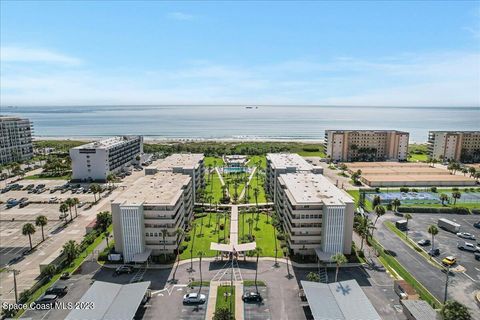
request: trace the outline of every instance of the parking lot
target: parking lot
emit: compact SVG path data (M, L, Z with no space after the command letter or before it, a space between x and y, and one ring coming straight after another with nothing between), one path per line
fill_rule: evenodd
M476 240L469 240L460 238L455 234L439 228L439 232L435 237L435 247L440 249L440 256L434 258L440 262L445 256L453 256L457 258L457 264L465 268L465 274L474 280L480 282L480 262L475 260L473 252L464 251L457 248L458 242L464 241L476 244L480 239L480 229L473 227L474 222L480 221L480 216L455 215L449 214L440 215L442 214L415 214L413 219L409 221L409 236L416 242L422 239L431 239L431 235L426 231L430 225L437 225L438 219L445 218L455 222L461 225L461 231L470 233L476 236ZM423 247L428 251L431 247L431 245Z
M263 320L271 319L270 310L268 303L269 303L269 295L268 288L264 286L258 286L258 290L261 295L263 299L262 302L257 303L259 302L244 303L244 319L246 320L265 319ZM257 291L256 290L255 286L244 286L244 293L253 291Z

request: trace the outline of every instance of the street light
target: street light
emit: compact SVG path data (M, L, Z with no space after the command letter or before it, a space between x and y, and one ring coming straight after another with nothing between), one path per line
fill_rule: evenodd
M13 273L14 281L14 285L15 299L15 303L18 304L18 295L17 291L16 274L17 276L20 272L19 270L13 269L9 269L8 272L12 272Z

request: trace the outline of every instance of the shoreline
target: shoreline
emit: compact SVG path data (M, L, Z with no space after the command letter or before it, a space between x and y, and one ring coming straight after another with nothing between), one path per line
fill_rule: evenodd
M215 138L200 138L190 137L190 138L160 137L144 136L144 142L151 143L168 143L181 142L185 143L189 142L193 143L206 142L236 142L240 143L249 142L276 142L280 143L285 142L291 142L307 144L322 144L326 141L323 139L306 139L284 138L281 137L277 138L268 138L264 137L260 138L248 137ZM115 135L108 135L103 136L72 136L68 137L62 136L36 136L32 137L32 141L49 141L53 140L66 141L85 141L85 142L102 140L110 137L114 137ZM426 144L427 142L410 141L409 144Z

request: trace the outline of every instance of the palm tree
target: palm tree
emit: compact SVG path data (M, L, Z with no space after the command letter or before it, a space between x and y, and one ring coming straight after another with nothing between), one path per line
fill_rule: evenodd
M90 189L92 192L94 196L94 202L97 202L96 194L101 192L101 188L97 183L96 185L95 183L90 185ZM100 200L100 197L99 198Z
M77 207L80 202L78 198L76 198L76 197L72 199L72 203L74 207L75 211L75 217L76 219L78 215L77 211Z
M275 253L275 266L278 266L277 258L278 252L277 243L277 239L276 232L278 220L277 219L275 214L274 216L272 216L273 235L274 239Z
M190 253L191 263L190 270L193 270L193 252L194 244L196 233L196 223L193 221L191 224L191 225L193 229L192 245L190 249Z
M177 264L176 264L172 278L172 281L175 282L176 270L177 272L179 261L180 263L180 254L179 250L182 238L185 232L182 228L178 228L175 231L176 236L177 234Z
M110 183L113 187L113 183L115 180L116 179L115 174L111 173L108 174L106 179L110 187Z
M206 254L202 251L198 251L197 255L199 256L199 266L200 280L200 284L198 293L200 296L200 294L202 287L203 282L202 275L202 267L201 269L202 261L202 257Z
M437 235L439 231L437 227L438 226L432 225L430 225L427 231L428 231L429 235L430 233L432 237L432 253L434 249L434 239L435 235ZM431 255L430 258L431 260Z
M409 220L413 218L411 214L410 213L406 213L404 217L405 218L407 222L407 226L405 230L405 233L407 239L408 237L408 224Z
M74 240L70 240L64 244L63 247L62 253L66 256L67 262L69 264L76 258L79 252L79 249L77 244Z
M376 226L378 219L386 213L385 207L381 205L377 205L374 210L375 211L376 217L375 221L373 225L372 234L371 232L372 239L373 237L373 230Z
M445 205L445 202L448 201L448 195L443 193L439 195L439 198L441 201L442 206Z
M166 257L167 259L166 252L166 237L168 234L168 230L166 229L162 229L161 232L163 244L163 248L164 260L166 263Z
M106 241L107 249L109 248L109 239L110 233L109 231L105 231L104 233Z
M259 257L262 252L262 249L260 247L256 247L255 251L256 257L256 266L255 275L255 279L254 284L255 282L256 292L258 293L257 279L258 273L258 265Z
M471 320L472 318L468 308L464 305L458 302L453 300L448 300L444 305L441 310L442 319L447 320Z
M395 198L392 202L393 207L396 212L398 208L401 204L401 201L397 198Z
M457 199L460 199L461 197L461 193L458 191L454 191L453 193L452 191L452 196L454 199L454 205L456 205Z
M292 278L291 277L289 266L289 262L288 249L286 246L283 250L285 258L286 258L286 264L287 268L288 278Z
M67 200L66 198L65 204L67 204L69 211L71 220L70 218L70 222L71 221L73 220L72 209L70 209L74 206L73 202L74 202L72 198L68 198Z
M320 278L318 274L314 272L309 272L307 275L307 280L313 282L320 282Z
M45 241L44 234L44 226L46 226L48 222L48 221L47 217L43 215L38 215L40 216L37 216L35 221L35 225L41 227L42 239L42 241Z
M345 264L348 261L346 257L341 253L337 253L331 257L331 260L335 262L336 263L336 267L335 282L337 282L339 269L341 265Z
M254 196L257 209L258 212L258 198L260 191L261 190L257 187L255 187L254 190Z
M23 225L22 231L22 235L30 237L29 238L30 250L34 249L33 248L31 238L31 234L32 236L35 232L36 231L34 225L30 223L27 223Z
M62 214L62 218L65 219L65 223L67 223L67 216L66 214L69 210L68 204L66 204L65 202L60 205L59 210Z
M254 219L249 218L248 217L247 222L249 226L249 239L251 239L252 235L252 226L254 221L252 220Z

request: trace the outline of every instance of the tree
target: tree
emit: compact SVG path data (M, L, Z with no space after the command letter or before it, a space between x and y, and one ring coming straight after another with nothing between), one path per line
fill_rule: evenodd
M374 210L376 215L376 217L375 221L373 225L373 229L375 228L377 223L378 219L386 213L385 207L381 205L377 205ZM373 238L373 231L372 229L372 233L371 234Z
M336 263L336 267L335 282L337 282L339 269L341 265L345 264L348 261L346 257L341 253L337 253L331 257L331 260L335 262Z
M258 246L255 250L256 258L256 263L255 278L254 282L255 284L257 294L258 292L257 278L258 274L258 265L259 257L262 252L262 249L259 247Z
M381 204L381 199L379 195L376 195L373 197L372 206L374 208L379 205Z
M195 239L196 233L196 224L193 220L193 222L191 222L191 226L193 230L192 239L192 245L190 249L190 255L191 261L190 270L193 270L193 251Z
M167 258L166 251L166 237L168 234L168 230L166 229L162 229L161 231L163 246L164 261L166 262Z
M395 198L392 203L392 205L395 211L397 211L398 207L401 205L401 201L397 198Z
M56 274L57 270L56 266L52 264L49 264L43 269L42 273L46 276L50 278L51 278Z
M454 205L456 205L457 199L460 199L461 197L461 193L458 191L454 191L453 193L452 191L452 196L454 199Z
M35 232L36 231L34 225L30 223L27 223L23 225L22 230L22 235L30 237L29 238L30 250L34 249L33 248L32 244L31 237Z
M106 179L108 183L108 184L113 186L113 184L116 179L116 177L114 173L109 173L106 178Z
M96 194L101 192L102 188L101 189L100 185L94 183L90 185L90 191L93 193L94 197L94 202L97 202ZM100 200L100 197L99 198Z
M77 207L80 202L78 198L74 197L76 198L72 198L72 203L74 207L75 211L75 217L76 219L78 215L77 211Z
M260 191L261 190L257 187L255 187L254 190L254 196L257 210L258 213L258 198Z
M74 200L72 198L68 198L67 200L66 198L65 204L67 204L69 210L70 216L70 221L73 221L72 208L74 205Z
M177 228L175 231L175 235L177 235L177 263L175 267L174 272L172 276L172 281L175 282L176 270L177 272L179 261L180 263L180 254L179 250L182 238L185 232L182 228Z
M309 272L307 275L307 280L309 281L316 282L320 282L320 278L318 274L314 272Z
M67 222L67 214L66 214L69 210L68 204L64 202L60 205L59 210L62 214L61 216L65 221L65 225Z
M288 278L292 278L291 277L289 266L289 262L288 249L286 246L283 250L285 258L286 258L286 262L287 268Z
M40 215L36 217L35 224L36 226L41 227L42 239L42 241L45 241L44 232L44 226L46 226L48 222L48 221L47 217L43 215Z
M468 309L466 306L458 302L453 300L448 300L444 305L441 310L441 313L444 320L471 320L472 318Z
M106 230L111 223L112 221L112 217L109 211L101 211L103 212L99 212L96 217L96 223L95 227L96 229L100 229L103 233Z
M69 264L78 256L79 252L79 248L77 244L74 240L70 240L64 244L63 247L62 253L66 256L67 263Z
M404 217L405 218L407 222L407 226L405 230L406 239L407 237L408 239L408 228L409 230L408 224L409 220L413 218L411 214L410 213L406 213Z
M203 282L202 273L202 257L206 254L202 251L198 251L197 255L199 256L199 266L200 280L200 284L198 294L200 295L202 287Z
M432 249L431 249L433 252L434 248L434 239L435 235L437 235L439 231L437 227L438 226L432 225L430 225L427 231L428 231L429 235L430 233L432 237ZM431 255L430 258L431 260Z
M254 220L250 218L249 219L248 217L247 222L249 226L249 239L253 238L252 237L252 228Z
M106 231L105 230L104 235L106 240L107 250L109 247L109 240L110 232Z
M439 195L439 199L441 200L441 204L444 205L445 205L445 202L448 201L448 195L443 193Z
M475 177L476 172L476 168L474 167L469 167L468 171L470 176L471 177Z

